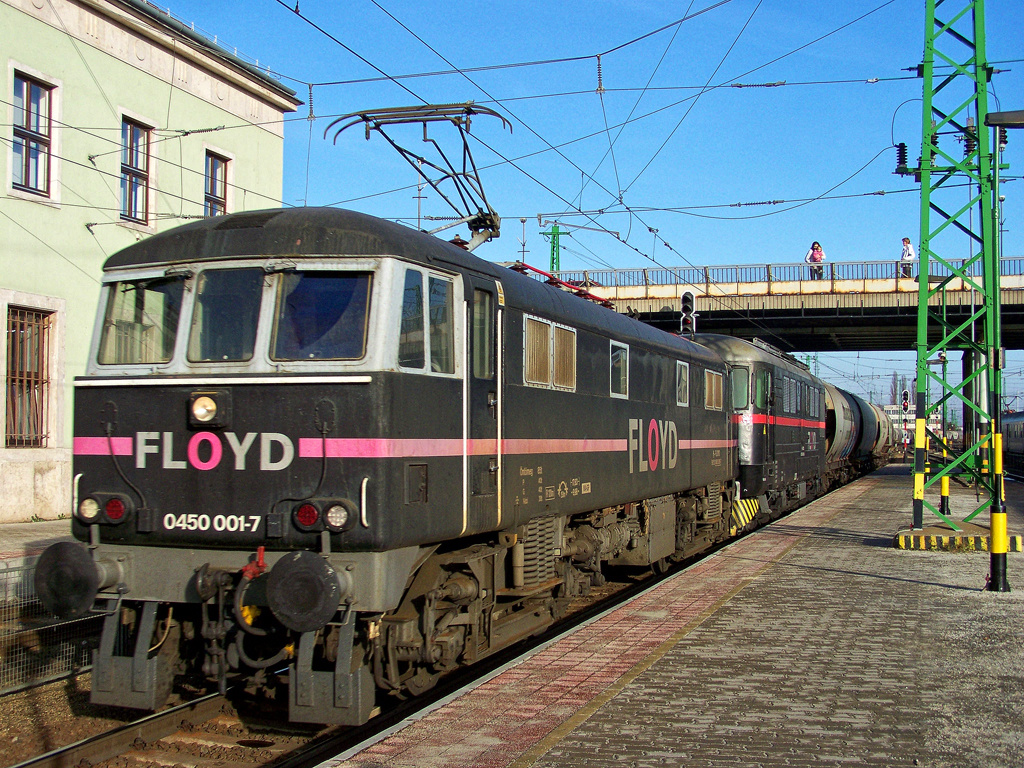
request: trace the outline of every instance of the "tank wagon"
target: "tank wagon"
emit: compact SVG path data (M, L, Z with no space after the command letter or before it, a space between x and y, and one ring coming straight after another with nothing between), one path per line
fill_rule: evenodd
M150 238L109 257L87 373L75 381L73 542L43 552L35 581L43 603L60 616L106 613L92 676L92 702L159 709L179 674L273 688L285 666L290 720L358 725L368 719L380 694L414 695L429 689L441 675L551 626L574 598L603 582L606 566L664 567L764 521L880 462L886 431L871 406L825 384L778 350L723 337L681 339L479 258L453 245L377 218L338 209L286 209L233 214L187 225Z

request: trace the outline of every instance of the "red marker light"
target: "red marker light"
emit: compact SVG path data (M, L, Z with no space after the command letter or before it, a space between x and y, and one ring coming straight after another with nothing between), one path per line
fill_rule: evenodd
M125 507L124 502L120 499L115 497L107 500L104 510L108 518L113 521L119 521L125 516Z
M299 506L295 512L295 518L297 523L303 527L311 527L315 525L319 518L319 511L311 504L307 503Z

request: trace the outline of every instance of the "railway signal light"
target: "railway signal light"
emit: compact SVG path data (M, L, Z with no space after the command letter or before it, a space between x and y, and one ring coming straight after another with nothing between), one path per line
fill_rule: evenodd
M685 335L692 338L696 331L695 320L695 294L691 291L683 291L681 298L681 308L680 331L681 335Z
M902 411L905 414L909 412L909 403L910 397L909 390L905 389L902 392L902 405L901 403Z

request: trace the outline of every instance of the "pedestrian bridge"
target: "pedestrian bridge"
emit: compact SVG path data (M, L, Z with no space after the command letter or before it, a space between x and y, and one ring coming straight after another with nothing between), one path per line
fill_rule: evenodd
M668 330L679 330L680 298L685 290L695 292L698 332L724 333L745 338L760 337L788 351L915 350L918 295L918 264L905 265L898 261L826 262L820 279L815 279L806 263L608 270L560 271L554 277L610 302L614 309ZM1007 349L1024 349L1024 257L1001 258L1000 290L1003 343ZM983 299L969 279L950 278L943 290L929 300L936 308L944 306L947 319L958 324L968 319ZM930 281L935 287L952 273L933 261ZM909 277L904 274L904 266L911 266ZM981 276L970 275L979 286Z

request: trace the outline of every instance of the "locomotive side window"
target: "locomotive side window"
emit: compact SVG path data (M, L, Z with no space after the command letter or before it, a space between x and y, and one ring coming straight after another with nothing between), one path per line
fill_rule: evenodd
M576 330L533 317L524 316L525 324L524 364L524 380L526 384L575 391L576 385Z
M554 359L553 384L556 388L575 391L576 385L576 330L556 325L553 329L553 355Z
M230 361L243 361L251 359L254 352L256 331L264 279L264 270L255 268L206 270L197 277L196 296L188 347L188 359L193 362Z
M277 360L329 359L359 359L365 354L371 275L366 273L331 271L283 273L280 278L272 357Z
M453 308L453 286L451 281L431 276L429 280L429 322L431 371L442 373L455 373Z
M399 365L403 367L422 368L425 360L424 345L423 290L421 273L411 269L406 272L403 294L401 326L399 344Z
M428 274L424 293L424 274L412 268L406 270L403 291L398 357L398 364L403 368L424 369L429 359L429 371L436 373L455 373L454 287L452 280Z
M689 405L689 364L681 361L676 361L676 397L677 405L685 407Z
M169 361L173 352L177 331L185 280L183 276L120 282L110 285L98 357L99 364L149 364Z
M737 367L732 369L731 375L733 407L734 410L742 410L747 408L749 404L749 369L745 367Z
M759 409L766 409L768 404L769 380L769 374L766 369L756 371L754 386L754 406Z
M531 317L525 317L524 371L524 380L528 384L548 386L551 382L550 323Z
M707 370L705 372L705 408L709 410L723 410L723 375L718 372Z
M628 379L629 347L615 342L610 342L610 393L612 397L628 398Z
M492 320L493 314L493 298L491 292L474 289L472 330L473 336L473 376L479 379L494 379L494 328Z

